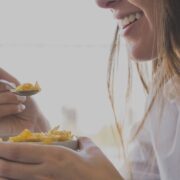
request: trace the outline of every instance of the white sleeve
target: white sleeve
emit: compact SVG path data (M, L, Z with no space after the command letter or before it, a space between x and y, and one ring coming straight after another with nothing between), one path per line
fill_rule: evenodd
M156 142L154 138L154 147L158 165L160 174L162 180L179 180L180 178L180 107L173 105L172 105L167 108L172 108L170 113L166 114L165 113L166 117L164 117L163 122L161 125L161 129L159 132L159 141L156 137Z
M165 91L160 94L153 106L149 114L147 119L147 123L144 127L140 132L138 136L129 149L129 154L128 159L131 160L132 172L133 180L179 180L180 178L180 77L175 77L168 82L165 88ZM126 170L128 168L123 165L120 172L125 179L130 179Z
M151 120L151 130L152 142L157 161L158 166L161 179L162 180L179 180L180 178L180 78L176 76L170 80L169 81L166 85L164 91L163 102L164 106L163 111L160 118L157 114L158 114L158 106L154 108L154 114L152 119Z
M156 161L156 159L152 145L150 136L145 126L140 132L136 139L131 144L128 149L128 160L130 161L129 165L130 165L130 172L132 173L131 176L127 170L129 169L123 162L122 168L120 169L120 173L121 173L125 180L128 179L130 179L130 177L134 180L160 180L159 173Z

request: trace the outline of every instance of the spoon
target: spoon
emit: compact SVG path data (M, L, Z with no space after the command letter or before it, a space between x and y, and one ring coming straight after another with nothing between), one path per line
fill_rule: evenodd
M39 92L41 91L39 90L18 90L16 89L16 85L13 83L11 83L5 80L1 79L0 78L0 83L7 85L9 91L20 96L31 96L37 94Z
M26 90L18 91L15 89L10 89L11 92L20 96L31 96L36 94L41 91L37 90Z

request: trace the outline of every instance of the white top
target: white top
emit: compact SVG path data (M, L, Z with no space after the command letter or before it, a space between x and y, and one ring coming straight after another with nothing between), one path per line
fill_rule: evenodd
M163 91L156 100L143 128L140 132L138 136L129 149L130 154L128 158L132 161L131 164L133 180L180 180L180 78L175 77L167 83ZM125 172L125 166L120 173L124 176L125 179L129 179ZM151 100L153 95L149 95L147 105Z

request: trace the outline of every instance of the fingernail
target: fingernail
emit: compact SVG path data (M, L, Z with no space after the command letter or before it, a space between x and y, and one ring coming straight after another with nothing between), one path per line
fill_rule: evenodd
M14 83L8 82L10 83L6 84L5 88L8 90L11 90L12 88L16 88L16 85Z
M14 88L16 88L16 84L11 82L9 83L11 87L12 86Z
M20 104L19 106L18 104L18 112L22 112L25 108L25 105L24 104Z
M20 96L18 95L16 96L18 101L25 102L26 101L26 97L24 96Z
M11 87L8 85L7 85L4 87L8 90L11 90L13 88Z

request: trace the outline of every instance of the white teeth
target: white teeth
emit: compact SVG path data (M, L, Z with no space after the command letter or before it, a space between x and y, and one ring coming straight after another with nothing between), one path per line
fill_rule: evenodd
M136 19L140 19L142 15L140 13L136 13Z
M123 26L124 26L129 23L129 20L127 16L126 18L124 18L123 22Z
M133 13L135 14L131 14L123 18L120 22L122 27L124 27L133 22L136 20L140 19L142 16L142 14L140 13Z
M135 21L136 17L137 16L131 15L129 17L129 21L131 22Z

